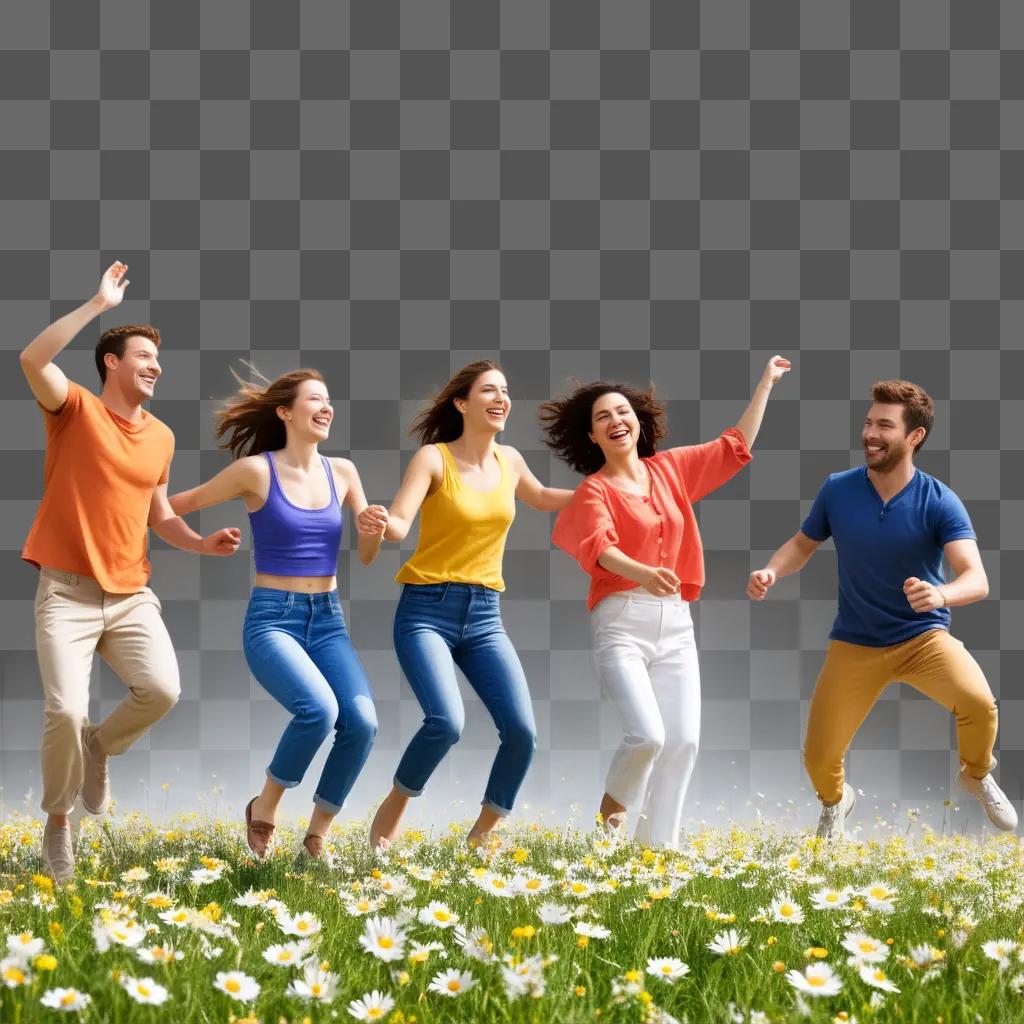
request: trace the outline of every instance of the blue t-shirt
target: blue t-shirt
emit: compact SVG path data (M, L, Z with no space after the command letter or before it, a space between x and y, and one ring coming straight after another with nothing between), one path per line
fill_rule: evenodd
M946 607L920 613L913 611L902 589L906 578L916 577L936 585L942 584L941 566L944 545L952 541L976 537L964 504L948 486L918 469L904 489L884 504L868 477L866 466L828 476L800 530L810 539L821 542L833 536L838 558L838 611L829 637L845 642L874 647L892 646L935 628L949 629L950 613Z

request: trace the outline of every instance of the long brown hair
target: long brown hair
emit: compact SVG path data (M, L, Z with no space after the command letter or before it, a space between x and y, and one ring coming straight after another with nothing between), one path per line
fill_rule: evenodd
M462 435L464 427L463 416L453 403L456 398L465 399L476 379L482 374L490 370L502 371L500 366L491 360L484 359L475 361L461 368L433 398L430 405L416 416L409 430L410 435L419 435L421 445L453 441Z
M282 375L271 382L250 364L246 364L250 370L263 384L243 380L232 367L231 372L239 384L239 390L234 397L225 401L224 408L216 412L216 435L218 439L228 436L218 447L229 449L233 459L280 449L286 445L286 426L276 412L278 406L291 407L296 399L299 387L305 380L325 381L320 372L312 368L301 368Z
M649 457L656 452L657 444L667 433L664 404L654 398L653 386L643 390L630 385L598 381L584 384L576 380L574 390L570 395L548 401L539 406L539 417L544 431L546 444L565 462L578 473L589 475L601 469L605 462L605 457L600 447L588 437L592 430L592 412L595 402L605 394L613 393L620 394L628 401L639 421L640 435L637 444L637 452L640 457Z

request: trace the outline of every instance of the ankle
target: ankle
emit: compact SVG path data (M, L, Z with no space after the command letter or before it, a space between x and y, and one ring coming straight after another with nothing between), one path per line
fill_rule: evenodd
M65 814L49 814L47 820L47 825L53 828L66 828L70 827L69 815Z

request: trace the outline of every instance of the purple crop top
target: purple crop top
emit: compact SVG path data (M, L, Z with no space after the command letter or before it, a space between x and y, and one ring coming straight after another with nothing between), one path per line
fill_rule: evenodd
M268 450L265 454L270 467L270 484L267 500L259 510L249 513L252 535L256 572L285 576L314 576L327 577L335 575L343 527L343 514L337 495L332 471L326 457L320 456L330 484L331 498L326 506L316 509L305 509L291 503L282 490L272 454Z

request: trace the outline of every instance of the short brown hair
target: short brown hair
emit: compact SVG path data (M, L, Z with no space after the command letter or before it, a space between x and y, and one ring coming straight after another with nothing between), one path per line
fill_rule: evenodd
M655 454L658 442L667 434L664 403L655 399L653 385L644 390L630 385L597 381L585 384L575 381L576 387L570 395L543 403L539 408L539 416L545 436L545 441L555 454L577 472L587 475L597 472L605 464L605 457L599 446L590 440L593 406L601 396L611 393L620 394L629 402L640 424L640 437L637 444L637 452L642 458Z
M107 370L104 359L106 354L111 353L116 355L120 359L124 357L127 341L130 337L139 336L149 339L159 348L161 340L159 330L150 325L142 324L116 326L104 332L95 348L95 363L102 383L105 384Z
M934 403L929 394L916 384L903 380L888 380L876 382L872 387L871 395L874 402L902 406L906 435L918 428L925 429L925 436L915 449L915 453L923 447L931 431L934 420Z

